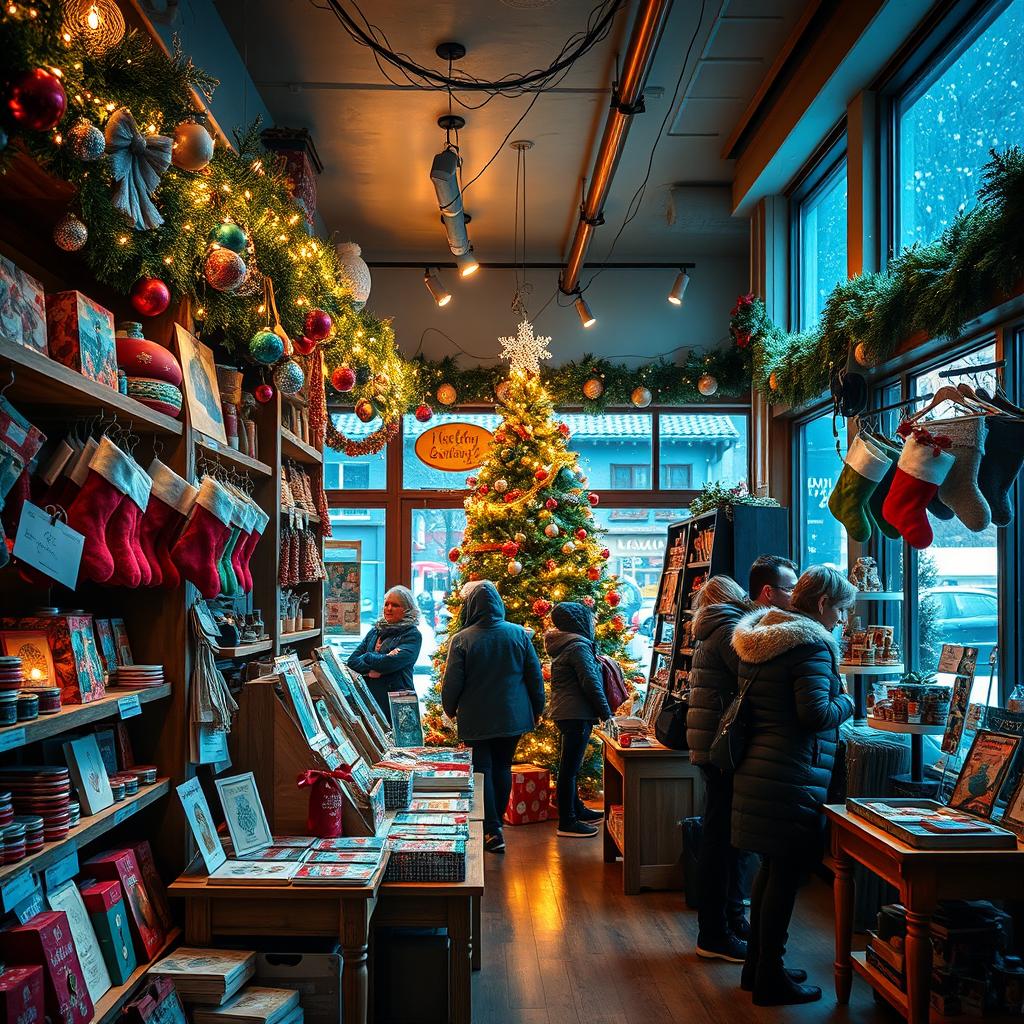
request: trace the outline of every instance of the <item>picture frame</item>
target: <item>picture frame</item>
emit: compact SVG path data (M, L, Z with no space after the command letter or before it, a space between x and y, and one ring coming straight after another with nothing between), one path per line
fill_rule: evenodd
M197 776L180 785L176 789L188 822L208 873L212 873L228 859L217 833L216 826L207 800Z
M200 432L224 445L228 444L213 351L183 327L175 323L175 335L183 376L183 390L192 427Z
M414 691L397 691L388 693L394 731L395 745L401 747L418 747L423 745L423 733L418 696Z
M962 766L947 806L988 819L1022 738L982 729L978 731Z
M965 675L959 675L954 680L945 729L940 746L941 751L948 754L956 754L960 746L967 716L969 696L971 688L971 678Z
M110 622L114 638L116 658L118 667L131 666L134 662L126 625L123 618L112 618Z
M222 804L235 858L244 860L248 854L273 845L273 839L253 773L214 780Z
M1024 840L1024 772L1019 777L1007 804L1002 818L999 823L1001 827L1013 832L1020 838Z
M21 657L24 674L29 686L59 686L48 634L44 631L2 630L0 634L0 644L4 655Z
M108 775L95 733L90 733L63 743L63 753L72 779L78 792L83 814L93 815L115 803Z

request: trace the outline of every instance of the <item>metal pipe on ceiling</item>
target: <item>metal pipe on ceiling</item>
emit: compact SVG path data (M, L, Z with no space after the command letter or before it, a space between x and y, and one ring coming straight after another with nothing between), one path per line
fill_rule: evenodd
M635 114L643 111L643 90L672 5L672 0L642 0L624 58L621 76L615 90L586 194L565 267L560 279L560 289L565 294L573 294L578 286L580 274L594 230L603 223L603 208Z

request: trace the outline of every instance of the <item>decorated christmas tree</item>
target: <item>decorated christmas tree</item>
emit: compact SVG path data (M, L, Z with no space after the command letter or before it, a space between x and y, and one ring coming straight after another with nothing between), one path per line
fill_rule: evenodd
M533 642L550 678L542 640L552 606L559 601L583 602L594 611L598 650L619 660L629 680L635 667L625 651L630 637L624 617L617 611L620 600L615 577L607 573L608 552L592 511L599 497L586 489L586 480L569 445L571 438L567 424L556 422L552 402L539 376L539 360L550 355L544 350L549 338L536 338L529 321L524 319L515 338L502 338L503 356L511 362L510 376L496 388L502 419L478 474L466 480L472 494L465 500L467 525L462 547L448 553L458 572L447 602L451 615L447 634L434 655L435 684L426 700L425 732L427 744L450 745L457 742L455 731L440 709L440 687L450 638L461 628L462 588L469 581L491 580L505 602L507 618L533 631ZM538 729L521 739L516 759L556 771L559 753L558 727L545 718ZM581 785L594 789L600 778L599 747L592 743L580 775Z

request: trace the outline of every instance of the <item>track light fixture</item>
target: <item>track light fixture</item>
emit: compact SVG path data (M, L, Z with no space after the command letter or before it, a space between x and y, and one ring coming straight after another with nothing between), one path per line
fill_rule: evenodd
M472 247L470 247L469 252L456 256L456 263L461 277L466 278L470 277L480 269L480 265L473 253Z
M578 293L574 304L581 323L584 328L589 328L595 323L597 319L593 314L581 293Z
M668 301L675 306L682 306L685 294L690 281L690 277L685 269L682 269L677 276L668 297Z
M450 303L452 296L443 285L439 277L436 273L432 273L429 268L425 268L423 280L426 287L438 307L443 307Z

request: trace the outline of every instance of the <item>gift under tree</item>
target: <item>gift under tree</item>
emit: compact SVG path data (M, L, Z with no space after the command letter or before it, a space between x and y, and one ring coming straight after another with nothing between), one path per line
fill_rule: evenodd
M509 378L498 387L499 411L503 417L477 475L466 480L472 494L465 501L467 524L462 547L449 552L458 574L447 602L451 615L448 632L434 655L435 684L426 699L425 734L428 745L455 745L455 733L441 711L439 682L446 661L449 638L461 628L462 588L473 580L491 580L504 598L507 619L532 630L535 647L549 677L542 640L554 602L580 601L594 610L598 650L620 661L628 677L634 667L625 650L630 634L618 607L620 600L615 577L607 573L608 552L591 509L599 502L596 494L589 493L575 453L569 450L569 427L555 421L552 401L539 377L539 359L550 355L543 348L550 339L536 338L528 321L524 319L515 338L502 338L503 356L513 364ZM524 736L517 749L517 760L557 771L560 736L555 725L545 718L538 729ZM595 742L589 750L579 777L581 786L593 788L600 778L599 748Z

